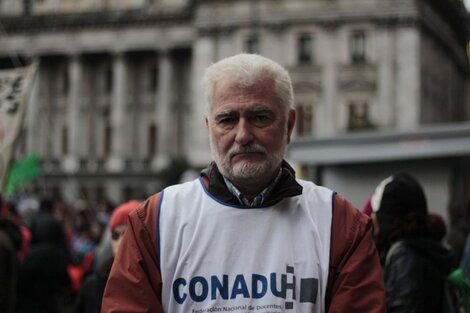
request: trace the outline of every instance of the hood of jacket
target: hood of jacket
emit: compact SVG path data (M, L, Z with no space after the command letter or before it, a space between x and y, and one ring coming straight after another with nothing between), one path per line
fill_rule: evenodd
M414 251L428 260L442 273L446 276L452 269L452 265L453 253L450 249L445 246L440 242L429 238L424 237L420 238L409 238L401 239L404 245L410 248Z
M32 237L31 245L42 243L53 244L61 244L65 243L65 233L62 224L50 213L43 212L39 212L35 217L32 223L30 228Z

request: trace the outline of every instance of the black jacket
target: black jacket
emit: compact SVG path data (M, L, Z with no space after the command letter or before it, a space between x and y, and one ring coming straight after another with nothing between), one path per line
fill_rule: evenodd
M74 313L101 313L101 307L102 299L107 280L110 272L114 257L110 257L105 261L101 263L101 268L98 268L95 273L91 274L85 278L85 280L76 299L74 310Z
M10 313L14 312L16 297L16 289L18 270L18 265L17 252L21 244L21 233L19 227L14 224L13 222L6 218L0 216L0 312L5 313Z
M387 313L400 313L404 312L413 313L427 313L440 312L443 305L443 290L446 277L451 268L452 255L451 251L438 242L428 238L412 238L397 240L391 247L384 262L384 270L387 298Z
M40 212L35 218L32 224L31 229L32 237L31 246L23 261L20 263L18 281L18 299L17 308L19 313L57 313L61 311L62 299L70 283L67 268L69 256L67 250L64 232L61 224L50 213Z

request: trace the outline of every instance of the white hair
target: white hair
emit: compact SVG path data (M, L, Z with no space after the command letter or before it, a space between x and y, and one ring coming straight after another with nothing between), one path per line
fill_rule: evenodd
M285 110L286 114L289 110L294 108L293 101L293 89L291 80L287 70L277 63L267 58L260 55L254 54L241 53L231 57L225 58L211 65L207 68L203 77L203 83L206 99L206 110L209 114L213 106L213 96L216 83L224 79L229 79L234 86L243 87L253 86L258 82L268 79L273 80L276 94L277 94L281 103Z

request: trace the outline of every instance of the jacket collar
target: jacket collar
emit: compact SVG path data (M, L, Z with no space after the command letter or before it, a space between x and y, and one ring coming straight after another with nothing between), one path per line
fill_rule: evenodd
M302 186L295 180L295 172L289 164L284 159L281 165L281 175L266 199L264 201L263 206L271 206L288 197L296 196L302 194ZM216 165L214 161L206 168L200 174L209 193L224 203L231 204L240 205L239 199L233 194L229 190L226 185L223 177Z

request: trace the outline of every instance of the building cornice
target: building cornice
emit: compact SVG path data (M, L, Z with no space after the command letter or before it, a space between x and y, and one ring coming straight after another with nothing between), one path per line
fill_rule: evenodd
M309 24L316 24L320 26L332 28L353 22L370 22L383 25L386 24L392 25L407 24L415 24L419 19L418 11L410 10L392 12L388 11L376 11L351 12L336 10L323 12L305 12L301 14L289 14L288 12L278 16L260 16L256 22L257 27L276 28L283 28L290 25ZM224 18L218 19L219 18L208 19L204 18L196 19L195 24L200 30L230 29L242 27L248 27L253 25L253 20L248 16L240 16L228 20Z
M163 25L179 23L187 23L191 21L193 16L193 11L192 7L187 7L183 9L173 10L162 10L157 12L142 10L105 11L59 14L30 15L26 16L4 16L0 17L0 22L4 32L9 34L26 32L28 33L46 31L53 31L74 30L104 28L120 28L132 26L149 25Z

